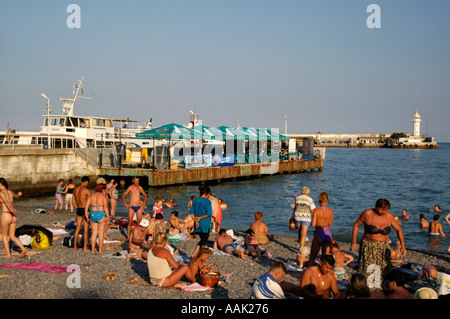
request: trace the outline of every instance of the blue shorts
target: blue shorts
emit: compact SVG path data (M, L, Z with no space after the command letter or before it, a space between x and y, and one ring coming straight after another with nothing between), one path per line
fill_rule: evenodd
M303 225L307 227L309 227L311 223L311 221L299 221L295 220L295 226L297 227L301 227L299 226Z
M101 221L106 216L105 212L100 210L98 211L92 210L94 211L90 211L89 217L91 221L97 223Z

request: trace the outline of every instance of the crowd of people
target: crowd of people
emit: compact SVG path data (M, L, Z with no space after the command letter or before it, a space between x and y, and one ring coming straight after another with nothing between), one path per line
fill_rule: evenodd
M295 196L291 206L298 235L299 250L294 259L303 271L298 285L281 280L288 272L283 262L275 262L269 271L255 280L250 298L333 298L406 299L414 297L404 288L403 272L392 268L392 262L406 256L407 252L400 221L410 219L405 208L399 219L390 212L390 202L383 198L377 200L374 207L363 211L353 224L350 251L356 251L359 227L363 226L363 235L360 241L356 273L351 276L348 287L343 293L338 290L337 281L345 276L345 267L355 260L353 256L344 252L332 236L333 210L328 207L329 200L327 192L320 193L317 208L310 194L310 189L304 186L299 196ZM255 220L245 232L244 243L239 243L222 227L223 211L228 208L223 200L214 196L208 186L200 186L198 197L191 196L188 206L188 215L180 219L175 199L167 200L163 197L156 197L150 212L146 213L147 194L139 183L139 177L132 177L132 184L122 193L122 201L128 212L126 227L128 249L127 258L141 258L146 260L151 284L158 287L172 287L180 284L181 277L191 282L198 282L201 268L212 265L207 262L213 251L207 245L211 234L216 234L212 248L245 260L248 256L268 258L272 255L262 246L268 244L273 238L266 223L262 221L263 214L259 211L254 214ZM97 179L93 194L88 188L91 182L89 177L83 176L79 186L75 186L70 179L66 186L61 178L57 183L55 208L62 209L62 195L66 194L66 209L75 209L76 215L74 236L75 242L73 249L78 250L77 239L83 230L83 251L104 253L103 244L111 224L111 217L115 216L119 198L118 182L112 178L108 184L104 178ZM7 258L11 258L9 242L15 243L21 251L19 258L26 256L27 250L15 235L17 218L13 200L23 194L9 191L7 181L0 177L1 235ZM171 246L169 238L182 233L186 238L199 238L187 266L180 259L176 260L177 252ZM430 236L446 236L439 221L439 214L435 215L432 222L426 221L425 216L420 214L420 229L428 229ZM392 248L389 236L392 228L396 232L398 239L396 248ZM310 226L315 229L311 245L306 245L306 234ZM436 277L436 270L428 267L416 271ZM164 206L173 209L164 221ZM450 224L450 213L444 218ZM436 206L434 211L439 212L441 207ZM422 295L432 292L421 290ZM317 259L320 252L321 258Z
M374 208L364 210L354 223L352 232L351 251L355 251L357 244L357 237L360 226L364 225L364 232L359 244L357 271L351 277L347 288L342 294L338 289L337 282L345 273L345 266L352 262L354 257L342 251L332 237L331 227L333 223L333 210L327 207L328 201L328 194L324 192L320 194L319 201L320 207L316 207L313 200L309 195L310 191L308 187L303 187L300 196L295 196L292 206L295 224L298 229L299 250L296 260L301 267L306 264L299 285L281 281L287 273L285 266L275 263L269 271L261 276L253 285L252 298L263 299L307 298L328 299L417 299L438 298L436 291L427 287L420 288L413 296L405 287L405 276L402 270L392 264L398 258L405 257L407 253L400 220L409 220L407 209L403 210L400 219L389 212L390 203L387 199L381 198L376 201ZM433 222L429 223L425 220L425 216L421 213L420 220L420 228L428 227L430 236L441 236L446 237L439 222L439 214L434 215ZM429 267L415 270L420 276L437 278L437 270ZM310 248L305 245L304 234L309 226L314 227L314 235ZM391 249L391 242L389 237L392 227L398 236L397 248ZM320 261L316 264L316 257L321 249L322 253ZM450 213L444 219L449 223ZM435 210L440 212L440 207L436 206Z

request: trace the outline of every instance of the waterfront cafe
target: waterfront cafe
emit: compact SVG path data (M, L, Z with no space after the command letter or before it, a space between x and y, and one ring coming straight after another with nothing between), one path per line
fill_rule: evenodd
M289 137L267 129L241 128L234 128L225 126L215 127L211 127L200 125L189 128L179 124L171 123L136 134L136 138L149 138L167 141L166 149L172 146L171 150L163 152L167 158L170 168L173 161L185 164L185 168L213 166L220 166L249 163L259 163L270 162L272 156L278 159L280 155L280 141L288 141ZM153 152L153 163L155 163L155 154L162 154L160 150L159 152Z

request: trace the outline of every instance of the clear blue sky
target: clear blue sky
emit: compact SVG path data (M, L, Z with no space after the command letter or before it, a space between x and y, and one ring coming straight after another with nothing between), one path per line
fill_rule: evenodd
M16 130L38 130L42 124L42 114L46 114L46 101L40 95L43 91L49 98L55 114L61 112L59 97L70 97L72 85L84 74L85 78L85 96L93 96L95 100L80 100L75 113L146 120L153 118L154 127L172 122L186 124L193 106L206 126L234 126L237 119L241 126L278 128L284 133L284 116L288 116L288 133L387 133L398 132L413 133L412 117L417 109L422 117L422 132L437 138L438 142L450 142L450 0L401 1L355 0L330 1L270 0L148 0L142 1L62 0L44 1L0 0L0 130L6 129L7 123ZM66 24L67 6L73 2L81 7L81 29L69 29ZM368 29L366 7L373 2L381 7L381 29Z

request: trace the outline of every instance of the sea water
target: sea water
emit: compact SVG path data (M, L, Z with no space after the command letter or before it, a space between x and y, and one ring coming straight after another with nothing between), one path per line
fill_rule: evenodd
M263 221L267 223L271 233L280 235L297 236L296 231L289 231L288 221L293 212L290 206L294 200L294 195L299 195L303 186L308 186L317 207L320 192L327 192L329 196L328 207L334 210L334 222L331 228L334 239L343 242L350 242L354 222L365 209L373 208L377 199L386 197L391 203L390 212L397 216L401 216L402 210L407 209L410 219L406 221L400 219L407 249L446 251L450 243L450 238L430 238L427 230L420 230L419 214L424 213L430 223L435 214L439 214L444 233L450 237L450 228L444 218L450 210L450 186L449 169L450 143L439 143L439 149L375 149L353 148L327 148L323 171L318 172L269 176L254 179L216 183L210 185L213 194L227 203L228 209L223 212L222 228L246 230L254 219L254 213L258 211L263 212ZM175 198L177 208L164 208L164 219L168 219L171 211L177 210L182 218L187 215L187 205L191 196L199 196L198 185L187 185L151 188L145 188L148 197L146 213L152 211L154 197L164 197L168 200ZM17 200L31 212L38 208L53 209L55 201L54 194L32 197L23 197ZM127 217L127 210L120 199L116 216ZM397 233L392 229L390 237L394 245L397 240ZM436 204L442 208L442 213L433 212ZM62 222L70 217L70 213L62 213ZM308 238L312 239L313 228L309 227ZM357 238L364 232L362 225ZM120 189L120 197L125 189Z

